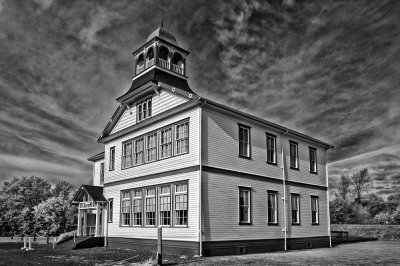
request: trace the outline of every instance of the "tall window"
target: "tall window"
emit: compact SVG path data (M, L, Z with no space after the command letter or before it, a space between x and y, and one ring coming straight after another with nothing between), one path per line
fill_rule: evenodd
M147 162L152 162L157 160L157 133L155 132L146 136L147 140L146 155L147 153Z
M239 156L249 158L250 156L250 128L242 125L239 125Z
M128 142L123 143L123 148L122 155L123 153L122 163L122 167L123 169L128 168L132 166L132 142L130 141Z
M290 167L294 169L298 169L299 168L298 155L298 144L295 142L290 141Z
M142 197L142 190L134 190L133 193L133 225L142 225L142 204L143 200Z
M154 226L155 225L156 209L156 199L155 194L156 196L156 192L155 188L148 188L150 189L146 189L145 209L145 213L146 215L145 219L146 221L146 225Z
M292 224L299 224L300 222L300 208L299 195L297 194L291 194L291 206L292 220Z
M309 151L310 168L310 172L313 173L317 173L317 153L315 148L311 148L310 146Z
M272 191L268 191L268 223L271 224L277 224L278 220L277 219L277 193Z
M100 166L100 184L101 186L104 182L104 163L101 163Z
M186 183L182 183L180 184L176 184L175 187L175 225L188 225L188 208L187 185Z
M160 159L167 158L172 156L172 128L167 128L165 129L160 131Z
M137 122L139 122L148 118L152 116L152 99L150 98L148 98L137 103L136 106L137 118Z
M134 142L135 146L134 147L134 163L135 165L139 165L143 163L144 161L144 139L142 136L141 138L135 139Z
M162 225L171 225L171 197L170 192L171 188L170 184L165 186L161 186L159 189L159 224Z
M130 193L129 191L127 192L122 192L121 207L122 216L121 219L121 225L124 226L129 226L130 224L130 206L131 204Z
M188 126L188 122L184 122L184 123L176 125L176 154L181 154L186 153L188 152L189 142Z
M115 147L111 147L110 150L109 166L109 171L111 171L115 169Z
M108 199L108 209L107 211L108 217L107 221L110 223L114 222L113 221L113 199Z
M315 224L319 224L319 198L316 196L311 196L311 210L312 224L317 225Z
M251 223L251 205L250 207L251 201L251 189L249 188L240 187L239 190L239 222L242 224L247 224Z
M277 162L277 157L276 152L277 154L276 143L276 136L268 134L267 135L267 162L269 163L276 164Z

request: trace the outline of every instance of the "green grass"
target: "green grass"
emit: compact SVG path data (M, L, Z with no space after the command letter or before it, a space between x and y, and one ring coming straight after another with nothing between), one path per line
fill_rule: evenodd
M381 240L400 240L400 225L372 225L350 224L331 224L331 231L348 231L349 236L356 237L375 237Z

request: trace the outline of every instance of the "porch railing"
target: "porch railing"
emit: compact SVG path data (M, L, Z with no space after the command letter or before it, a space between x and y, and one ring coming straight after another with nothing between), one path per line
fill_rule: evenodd
M83 226L81 229L81 235L84 236L95 236L96 228L96 226ZM104 235L102 233L102 226L99 226L99 236L100 236Z
M144 69L145 65L143 64L144 65L137 66L137 72L136 70L137 74L141 73Z
M80 202L79 204L79 208L81 209L85 209L96 208L96 204L92 201L87 201L85 202Z
M173 69L173 71L179 74L183 75L183 68L177 65L173 64L172 63Z
M164 68L168 69L170 68L169 66L169 62L166 60L159 58L158 59L158 65Z
M146 68L148 68L153 65L154 65L154 58L153 58L149 60L147 60L146 64Z

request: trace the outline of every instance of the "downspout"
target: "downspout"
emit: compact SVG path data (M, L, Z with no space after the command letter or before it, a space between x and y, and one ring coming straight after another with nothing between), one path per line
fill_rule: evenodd
M290 132L286 131L285 133L281 134L281 150L282 168L281 166L282 172L283 190L283 199L284 217L284 250L287 251L287 220L286 201L286 196L285 171L285 163L284 158L285 158L283 146L283 136L284 136Z
M202 257L203 250L202 243L202 107L206 104L205 100L204 103L200 105L199 112L199 256Z
M330 216L329 199L329 189L328 172L328 166L326 162L326 167L325 165L326 171L326 178L327 196L327 216L328 228L329 242L329 246L332 247L331 231L330 220ZM327 149L325 152L325 157L327 162L327 151ZM333 148L332 146L328 148L330 149Z

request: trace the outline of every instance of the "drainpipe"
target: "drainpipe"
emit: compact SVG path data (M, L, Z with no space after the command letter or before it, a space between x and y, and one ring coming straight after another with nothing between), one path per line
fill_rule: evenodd
M281 134L281 148L282 166L281 165L282 173L283 189L283 193L284 221L284 250L287 251L287 220L286 201L286 196L285 171L285 165L284 160L285 158L283 146L283 136L284 136L290 132L286 131L285 133Z
M202 107L206 104L205 100L204 103L200 105L199 112L199 256L201 257L203 252L202 241L202 144Z
M328 166L326 162L326 167L325 165L326 171L326 178L327 196L327 216L328 228L329 242L329 246L332 247L331 233L330 218L329 200L329 190L328 173ZM325 157L327 162L327 151L327 149L325 152ZM328 148L330 149L333 148L332 146Z

